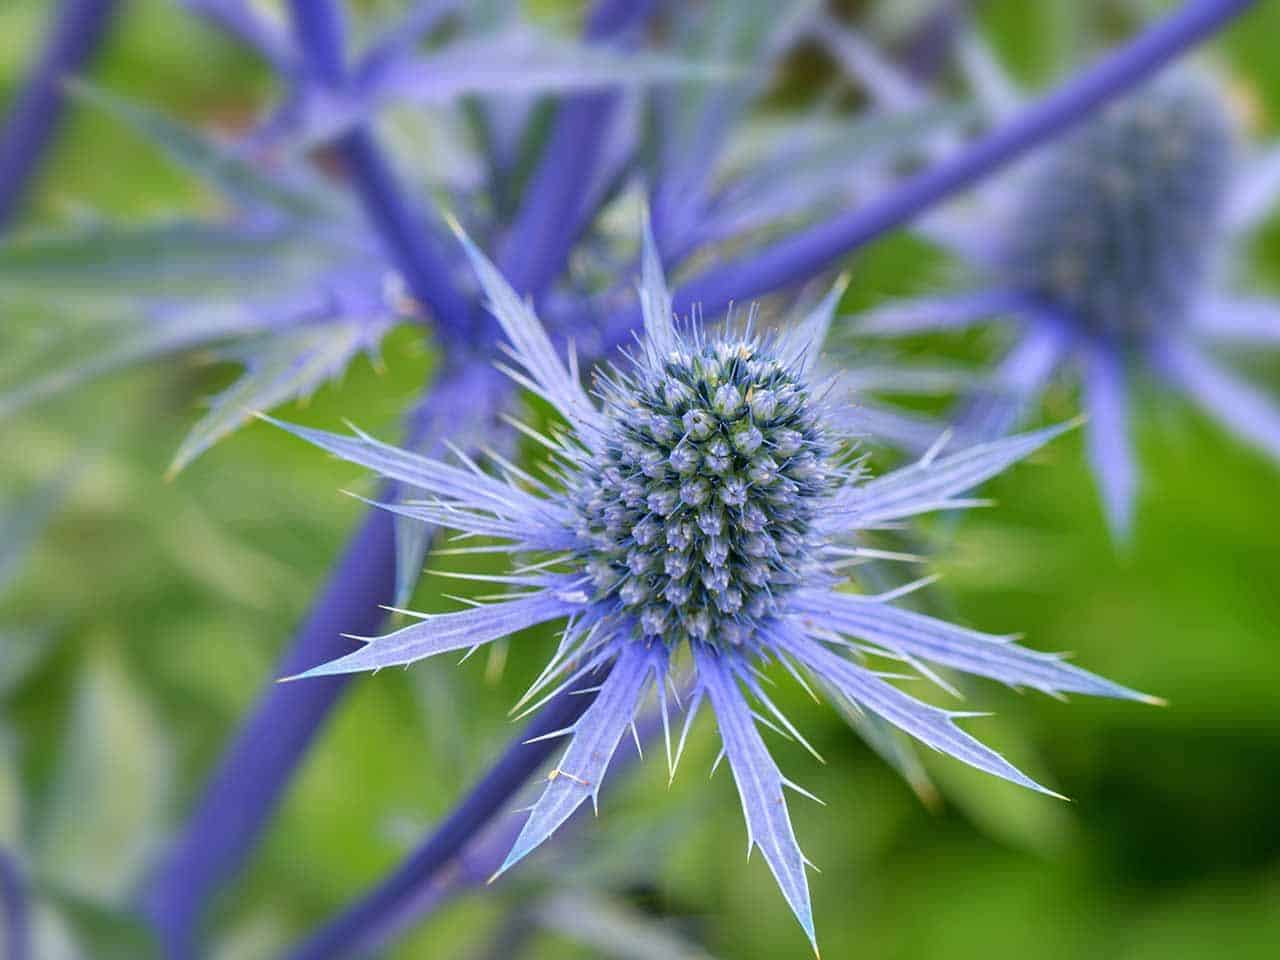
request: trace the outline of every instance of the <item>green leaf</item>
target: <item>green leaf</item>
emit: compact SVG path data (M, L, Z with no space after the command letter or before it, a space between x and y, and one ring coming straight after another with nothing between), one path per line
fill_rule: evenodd
M170 790L171 758L166 738L116 650L102 644L89 650L74 699L74 712L60 756L51 796L45 806L34 859L38 876L48 887L101 905L122 904L132 895L151 854L153 843L164 834L164 816Z

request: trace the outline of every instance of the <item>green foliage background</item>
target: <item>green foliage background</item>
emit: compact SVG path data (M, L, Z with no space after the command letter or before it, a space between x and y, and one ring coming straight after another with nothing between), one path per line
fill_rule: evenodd
M830 804L793 803L798 837L824 872L812 881L819 935L826 957L1273 958L1280 935L1280 472L1185 407L1149 390L1140 398L1140 445L1146 476L1135 543L1118 553L1110 544L1076 436L992 485L1000 506L968 517L938 564L957 616L993 632L1022 632L1035 647L1073 650L1082 665L1171 701L1166 709L1080 700L1069 705L986 686L973 689L974 708L999 712L969 726L1075 802L1063 805L930 756L924 758L946 799L930 811L831 712L786 689L785 704L828 761L821 767L795 746L774 743L784 770ZM368 489L360 475L259 424L222 443L169 485L161 478L201 399L230 381L231 367L175 362L101 382L4 425L0 453L0 504L13 504L53 476L67 477L67 495L1 606L0 840L20 844L43 889L94 943L87 956L145 956L133 932L100 909L129 899L145 857L189 806L225 740L259 691L361 508L338 489ZM359 680L318 743L248 871L215 909L219 958L265 957L384 873L514 733L504 716L549 649L546 633L516 638L502 672L476 658L460 669L445 661ZM730 777L705 778L717 747L704 716L681 775L669 791L656 757L620 782L576 849L509 886L453 904L390 953L394 958L484 956L508 909L559 882L613 889L633 911L672 914L717 957L803 956L804 943L761 861L743 862L744 834ZM271 87L260 67L162 0L138 0L113 38L96 79L202 123L236 124ZM42 181L31 219L64 217L82 207L137 219L209 202L189 181L108 119L80 111ZM982 6L993 44L1027 84L1049 83L1079 16L1112 30L1129 24L1120 4L1002 0ZM382 375L364 362L289 418L334 428L344 415L385 436L432 366L428 348L405 331L388 341ZM1256 108L1259 135L1280 133L1280 8L1266 3L1214 46ZM947 274L916 242L894 235L856 257L850 305L929 286ZM0 103L29 57L47 5L39 0L8 0L0 10ZM1256 282L1280 296L1280 214L1253 249ZM534 937L530 957L598 956L571 938L545 930ZM415 602L420 609L441 608L442 581L425 577ZM1071 411L1066 395L1050 397L1048 417ZM1280 389L1276 368L1254 370ZM36 322L4 314L0 325Z

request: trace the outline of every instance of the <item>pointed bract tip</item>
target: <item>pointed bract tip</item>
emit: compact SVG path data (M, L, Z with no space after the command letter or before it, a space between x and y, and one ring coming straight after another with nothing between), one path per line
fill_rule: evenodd
M469 239L464 228L452 211L446 210L443 213L443 217L448 227L458 239L466 243Z

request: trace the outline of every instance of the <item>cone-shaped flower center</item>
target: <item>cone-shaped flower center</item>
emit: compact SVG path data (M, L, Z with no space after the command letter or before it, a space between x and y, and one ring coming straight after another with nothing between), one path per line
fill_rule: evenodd
M675 643L692 638L726 646L740 642L754 622L771 614L774 599L794 585L813 564L812 522L817 505L829 493L835 472L829 462L830 449L805 386L767 348L754 341L703 342L695 336L667 356L638 364L632 376L612 382L604 391L608 441L583 478L576 502L581 514L579 534L594 546L582 559L600 597L614 597L638 634Z
M1029 178L1009 236L1009 262L1019 286L1034 292L1095 332L1133 341L1159 326L1178 322L1210 263L1232 161L1234 133L1223 101L1202 77L1177 73L1112 106L1055 149Z

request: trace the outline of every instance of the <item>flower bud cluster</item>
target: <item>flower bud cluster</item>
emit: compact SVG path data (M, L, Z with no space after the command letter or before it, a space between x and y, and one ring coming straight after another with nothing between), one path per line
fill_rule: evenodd
M1094 332L1132 343L1157 328L1178 322L1209 267L1231 171L1235 138L1225 102L1202 77L1183 73L1172 75L1113 105L1053 149L1025 183L1008 242L1008 262L1018 289L1030 290Z
M631 378L606 392L607 443L583 476L577 499L580 539L592 547L582 559L599 597L613 596L640 636L658 638L672 644L691 639L723 645L739 644L751 625L770 614L776 597L797 583L814 555L812 525L816 506L830 490L834 474L813 402L798 378L757 342L740 340L682 344L669 355L640 364Z

